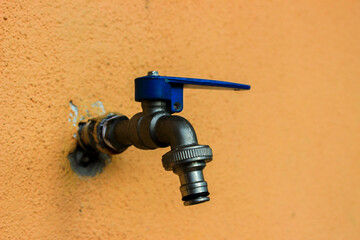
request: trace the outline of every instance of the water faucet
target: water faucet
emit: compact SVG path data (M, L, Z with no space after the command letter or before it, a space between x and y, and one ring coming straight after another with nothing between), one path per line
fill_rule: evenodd
M78 143L85 150L89 152L100 152L110 154L118 154L122 152L132 145L140 149L153 149L171 146L171 150L162 156L162 163L165 170L172 171L179 176L181 185L180 190L185 206L192 205L208 201L210 200L207 184L204 179L203 172L207 162L211 161L213 156L211 148L207 145L202 145L198 144L197 136L193 127L185 118L171 114L181 112L183 108L183 87L211 87L228 88L236 90L249 90L251 86L242 84L227 82L202 79L161 76L155 71L150 71L147 76L140 77L135 79L135 100L141 102L142 112L136 114L130 119L124 115L111 113L102 117L94 118L79 124L78 136Z

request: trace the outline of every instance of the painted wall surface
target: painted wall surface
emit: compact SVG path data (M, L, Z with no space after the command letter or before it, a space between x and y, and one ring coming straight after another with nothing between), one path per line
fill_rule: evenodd
M360 1L189 1L162 1L158 0L126 1L4 1L0 2L0 69L1 73L0 146L0 239L293 239L360 239ZM115 111L131 116L140 111L140 104L134 101L134 78L145 75L148 70L158 70L161 75L207 78L251 84L253 89L247 92L186 90L184 110L181 114L193 124L201 144L208 144L213 148L214 160L205 169L205 177L209 185L211 202L189 207L181 206L178 176L163 170L160 157L169 149L145 151L132 148L112 159L101 174L89 179L80 178L71 169L66 155L75 147L73 119L74 114L69 105L70 100L82 111L95 109L92 104L100 100L106 111Z

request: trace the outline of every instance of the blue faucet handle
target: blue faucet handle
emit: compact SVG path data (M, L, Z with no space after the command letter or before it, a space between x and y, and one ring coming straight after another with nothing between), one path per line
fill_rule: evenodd
M203 88L207 89L220 88L224 88L222 89L229 88L235 90L248 90L250 89L250 85L241 84L232 82L228 82L215 80L201 79L195 78L191 78L171 77L165 77L167 82L171 83L175 83L182 84L186 87L193 88Z
M176 77L160 76L155 72L149 72L149 75L141 77L135 79L135 101L150 100L167 100L171 102L171 113L181 112L183 108L183 90L184 86L192 88L204 88L208 89L213 88L225 89L242 90L249 90L250 86L248 85L236 83L204 79Z

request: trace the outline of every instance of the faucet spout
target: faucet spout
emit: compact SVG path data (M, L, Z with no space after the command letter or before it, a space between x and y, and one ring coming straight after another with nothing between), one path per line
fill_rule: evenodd
M156 136L159 141L166 144L170 145L172 150L186 146L197 145L198 143L197 137L194 129L190 123L184 118L180 116L168 115L161 117L158 121L156 125Z
M186 119L179 116L174 116L170 115L161 117L156 124L156 136L160 142L171 145L171 151L163 155L162 161L165 170L172 171L179 176L180 182L181 183L180 190L185 206L197 204L211 200L210 199L206 181L204 180L203 171L206 165L206 162L212 161L212 151L210 147L206 145L199 145L194 128L192 126Z

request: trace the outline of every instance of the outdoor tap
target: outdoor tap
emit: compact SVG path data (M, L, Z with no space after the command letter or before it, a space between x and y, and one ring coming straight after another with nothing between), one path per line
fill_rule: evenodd
M203 171L207 162L211 161L213 156L211 148L207 145L202 145L198 144L197 136L193 127L185 118L171 114L181 112L183 108L183 90L184 86L211 87L230 88L236 90L249 90L251 86L242 84L202 79L171 77L161 76L155 71L151 71L147 76L141 77L135 79L135 100L141 102L142 112L136 114L130 119L123 115L111 113L105 116L91 119L86 122L80 123L78 133L78 143L85 151L92 152L100 152L110 154L117 154L122 152L132 145L140 149L151 149L162 148L170 146L171 150L162 156L162 163L165 170L172 171L179 176L181 185L180 190L184 204L187 206L209 201L209 193L206 181L204 180Z

